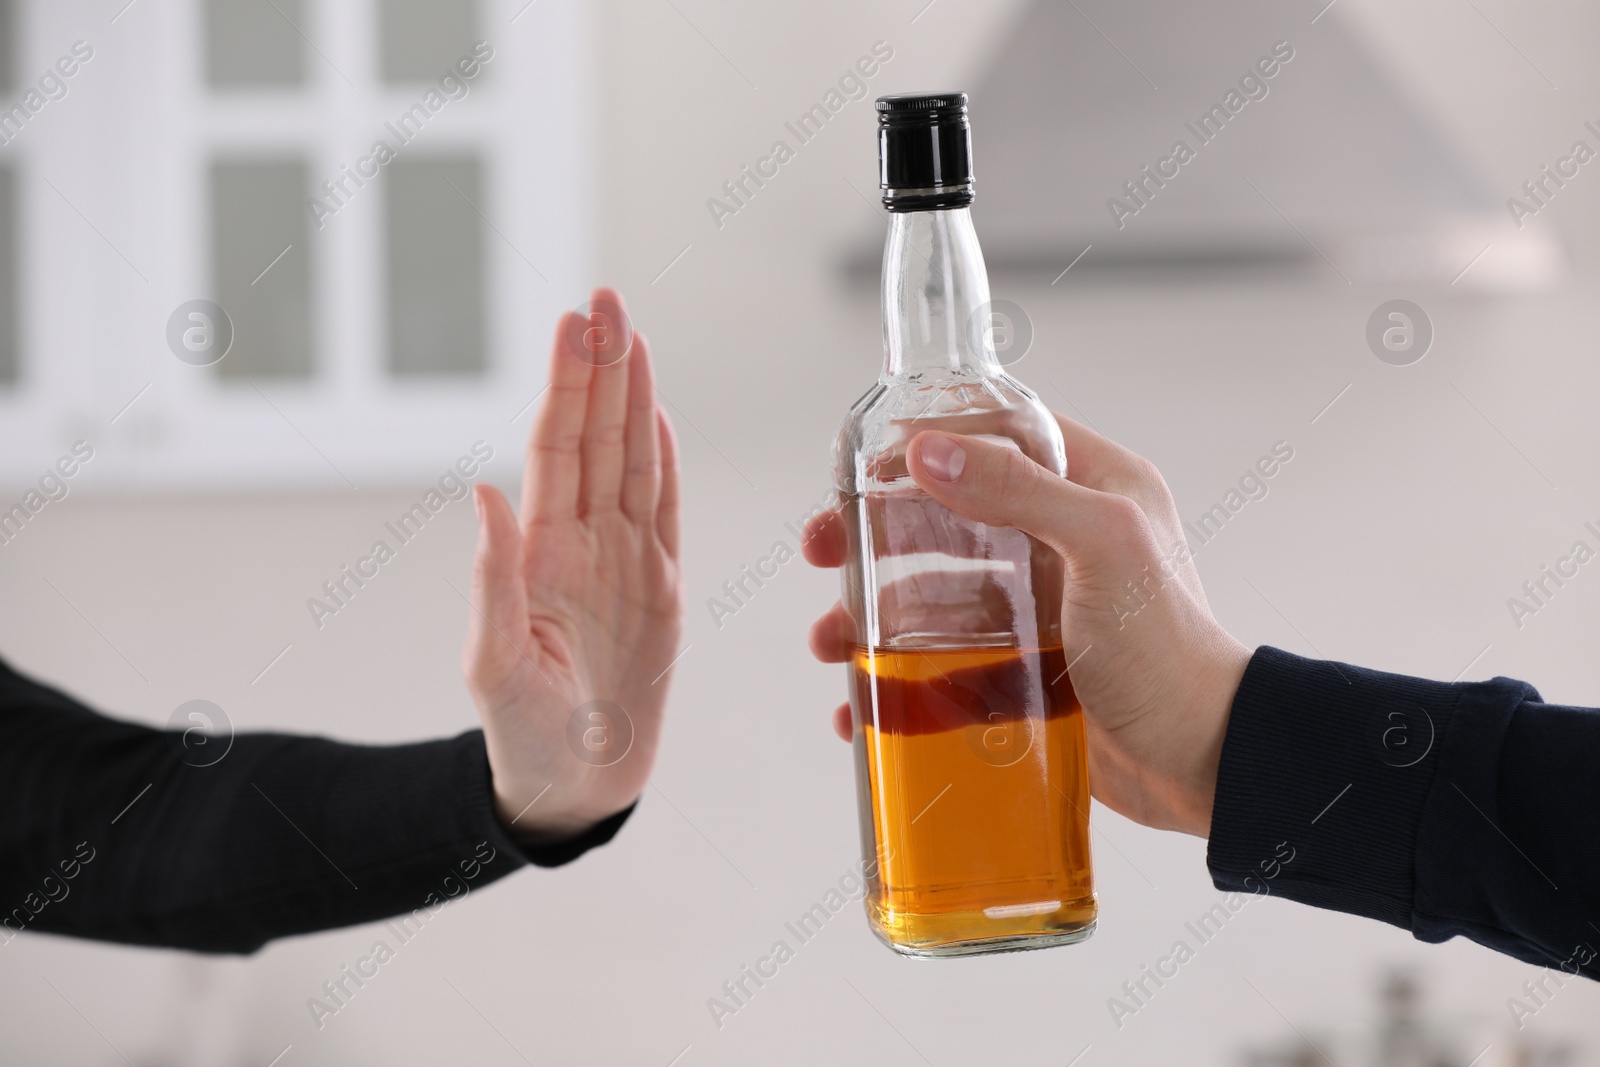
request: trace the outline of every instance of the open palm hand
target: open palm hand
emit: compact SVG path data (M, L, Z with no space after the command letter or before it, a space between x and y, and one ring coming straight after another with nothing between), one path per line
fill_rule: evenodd
M628 335L620 294L598 288L587 316L570 311L558 325L551 357L549 386L540 403L527 450L520 518L497 488L475 486L480 536L473 572L472 617L463 657L464 672L484 725L497 812L516 833L532 841L571 836L632 803L643 789L657 750L670 670L680 647L683 595L678 560L678 477L676 447L670 423L656 403L649 349L642 334Z

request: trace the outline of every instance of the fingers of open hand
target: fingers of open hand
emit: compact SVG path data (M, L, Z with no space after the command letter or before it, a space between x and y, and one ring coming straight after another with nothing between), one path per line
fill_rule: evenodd
M836 602L834 606L813 624L809 632L808 643L815 658L824 663L847 663L852 657L856 631L855 623L840 603Z
M581 442L581 508L585 514L610 511L619 507L626 455L627 424L633 358L626 346L631 338L615 321L626 314L620 294L604 288L594 290L591 301L590 327L583 337L595 363L587 398L587 408Z
M520 641L528 626L528 609L521 569L521 535L509 502L496 487L480 483L473 489L479 529L471 582L471 610L464 663L470 680L476 687L492 684L484 673L523 655Z
M589 313L567 312L558 322L551 351L548 386L542 396L529 441L521 513L523 523L559 521L620 508L637 521L655 515L664 474L660 465L661 446L655 411L653 368L644 338L625 326L626 313L621 295L608 287L593 290Z
M621 488L621 506L627 517L637 522L652 522L656 515L661 482L660 435L657 419L652 359L648 343L642 333L635 333L632 346L625 363L628 375L625 424L624 463Z
M664 410L656 408L656 422L661 477L656 516L657 535L669 556L676 560L679 550L679 512L680 490L679 453L675 431Z
M521 513L525 525L535 520L552 521L574 518L577 509L581 475L581 451L588 408L588 395L595 367L572 348L569 338L582 335L586 326L577 312L566 312L557 324L549 364L549 381L536 412L526 454Z

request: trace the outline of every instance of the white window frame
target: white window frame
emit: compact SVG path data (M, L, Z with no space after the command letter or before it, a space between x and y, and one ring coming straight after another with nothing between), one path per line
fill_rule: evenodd
M20 5L16 95L76 40L89 41L96 54L72 80L68 97L48 105L0 157L17 169L20 368L15 387L0 386L0 484L13 488L30 483L76 439L89 440L97 455L75 482L97 488L378 487L432 478L478 438L514 451L528 424L527 406L545 384L548 337L559 312L585 299L591 256L587 34L582 4L524 6L527 0L479 0L479 34L495 51L467 98L447 104L400 154L405 159L470 151L483 167L486 374L394 377L387 372L383 187L371 182L319 231L311 225L313 375L308 379L232 379L180 362L165 346L166 320L182 302L212 296L209 167L215 155L286 154L304 157L314 186L368 152L388 121L422 98L426 85L385 85L380 76L376 0L304 0L300 29L311 39L303 88L265 91L214 90L205 82L203 0L131 6L116 18L48 0L25 0Z

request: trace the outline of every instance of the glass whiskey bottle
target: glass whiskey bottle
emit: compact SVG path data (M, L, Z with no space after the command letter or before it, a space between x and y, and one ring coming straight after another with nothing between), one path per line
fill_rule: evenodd
M1089 794L1083 717L1069 680L1061 633L1062 561L1053 550L1018 530L975 523L949 510L919 488L908 474L906 454L917 433L933 429L1004 442L1058 475L1066 472L1060 427L1035 394L1008 373L995 354L987 273L970 212L974 194L967 99L964 93L889 95L878 100L881 187L889 218L882 277L884 364L877 383L850 410L835 441L835 477L849 549L843 572L843 602L853 623L855 649L849 672L863 851L870 880L865 904L873 931L898 953L919 958L969 955L1053 946L1085 940L1097 922L1088 822Z

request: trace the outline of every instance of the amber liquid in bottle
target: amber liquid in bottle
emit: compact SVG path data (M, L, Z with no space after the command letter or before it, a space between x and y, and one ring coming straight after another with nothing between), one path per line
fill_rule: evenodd
M852 666L852 700L873 800L879 891L868 900L874 922L889 939L912 945L947 945L981 939L993 949L1012 939L1088 928L1096 914L1088 833L1089 795L1082 714L1069 681L1061 646L1044 649L857 649Z

